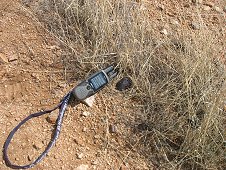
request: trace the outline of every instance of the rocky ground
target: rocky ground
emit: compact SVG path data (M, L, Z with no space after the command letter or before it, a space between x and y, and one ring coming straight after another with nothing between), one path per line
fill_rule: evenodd
M63 59L61 57L63 50L57 40L46 31L34 18L30 10L24 6L25 1L13 0L0 0L0 7L0 99L0 146L2 146L12 128L16 126L21 120L31 113L55 106L64 94L74 86L77 82L76 74L72 73L65 68ZM55 147L52 148L46 158L32 169L73 169L77 170L100 169L155 169L154 163L150 166L150 160L146 160L144 156L135 150L136 146L139 145L139 138L134 138L133 144L129 143L129 138L134 137L139 129L139 123L140 117L131 116L132 112L141 113L142 108L138 105L127 99L126 94L115 90L114 86L116 82L115 80L112 84L96 95L94 103L92 107L88 107L82 104L68 107L63 124L62 131ZM144 8L150 8L149 13L151 22L155 25L156 33L162 36L169 36L182 29L190 29L197 32L201 29L209 29L216 33L216 37L222 47L222 51L218 54L223 60L225 56L226 8L226 1L222 0L212 0L200 1L202 0L170 1L165 0L161 1L146 1L147 6ZM17 164L25 164L35 159L43 150L50 139L57 113L58 112L36 118L26 123L16 135L9 150L10 159ZM0 154L0 169L8 169L2 159L2 151Z

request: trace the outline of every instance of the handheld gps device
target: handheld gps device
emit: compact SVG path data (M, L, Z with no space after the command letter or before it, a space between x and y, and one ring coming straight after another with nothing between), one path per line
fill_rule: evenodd
M72 90L73 95L74 95L77 100L81 101L93 95L103 88L106 85L117 75L117 71L115 70L113 66L110 66L106 68L95 73L79 84Z

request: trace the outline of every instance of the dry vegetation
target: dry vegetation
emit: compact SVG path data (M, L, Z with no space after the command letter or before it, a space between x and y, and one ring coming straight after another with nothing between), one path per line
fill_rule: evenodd
M145 4L124 0L111 0L103 1L81 0L47 0L42 2L36 10L41 21L46 24L47 29L56 36L66 48L67 54L63 57L69 69L80 68L81 74L92 68L102 67L114 62L120 69L120 76L127 75L133 78L134 83L134 87L126 94L131 96L131 100L136 100L144 106L143 114L146 118L143 130L143 139L136 150L144 155L148 160L153 162L153 155L155 155L155 163L159 168L174 169L223 169L225 161L224 125L225 119L225 112L223 111L222 94L225 81L225 76L224 69L216 56L219 48L212 33L205 29L195 33L188 30L182 30L171 36L159 37L156 33L152 31L152 23L148 18L148 14Z

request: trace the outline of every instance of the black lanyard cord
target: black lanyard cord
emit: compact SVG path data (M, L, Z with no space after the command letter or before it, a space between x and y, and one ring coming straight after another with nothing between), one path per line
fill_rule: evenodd
M60 132L63 119L65 111L72 93L73 92L69 92L68 94L64 96L64 97L58 105L54 108L53 109L40 112L34 113L30 115L24 119L11 131L4 144L3 151L3 159L4 159L7 166L14 169L25 169L33 167L35 165L41 161L46 155L55 143L58 137ZM10 143L14 135L19 128L25 123L32 118L37 117L49 113L59 108L59 114L57 119L56 124L55 130L51 140L48 144L46 148L43 152L35 161L30 164L21 166L20 165L16 165L11 163L7 154L7 150Z

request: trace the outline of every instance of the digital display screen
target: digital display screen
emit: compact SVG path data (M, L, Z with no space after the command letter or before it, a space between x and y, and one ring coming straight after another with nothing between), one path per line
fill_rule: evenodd
M104 73L101 72L94 77L90 79L90 82L94 89L95 90L97 90L103 86L107 83L106 77L105 77Z

